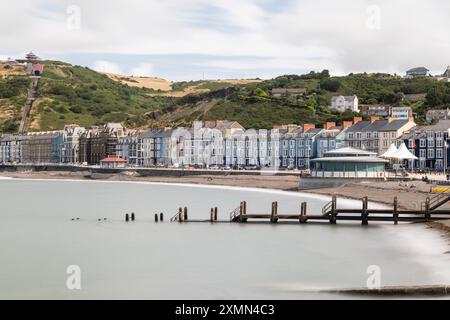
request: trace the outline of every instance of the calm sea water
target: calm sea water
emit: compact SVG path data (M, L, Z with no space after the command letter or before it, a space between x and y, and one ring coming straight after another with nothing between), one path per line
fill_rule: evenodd
M210 207L219 206L219 218L226 219L231 211L243 200L248 201L248 212L270 212L271 201L279 201L279 213L298 212L302 201L308 201L310 211L318 212L329 199L305 194L238 189L155 184L76 181L5 180L0 180L0 299L20 298L63 299L100 298L111 299L277 299L332 298L337 296L313 292L321 289L362 287L366 285L368 265L376 265L381 267L381 285L410 285L450 283L450 255L443 253L449 250L448 244L439 232L416 225L372 225L368 227L340 224L333 226L317 223L303 225L237 224L187 224L169 223L168 219L182 206L189 206L189 217L208 219ZM81 290L68 290L66 286L66 268L74 264L81 268ZM124 223L124 214L128 212L136 212L137 222ZM153 222L154 213L164 212L166 220L163 224ZM360 206L359 202L341 200L339 206ZM80 221L70 221L78 216ZM99 222L99 218L109 219Z

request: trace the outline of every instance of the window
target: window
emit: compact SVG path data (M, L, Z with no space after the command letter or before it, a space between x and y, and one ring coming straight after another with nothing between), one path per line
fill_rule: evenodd
M362 133L358 132L357 134L356 132L356 139L360 140L362 136Z
M436 152L436 158L438 158L442 159L443 157L443 149L437 149Z
M444 142L442 138L440 138L436 140L436 147L438 148L442 148L444 143Z
M354 134L353 133L349 133L348 136L349 139L353 139L354 138Z
M443 160L436 160L436 169L442 169L444 167L443 164Z
M332 141L329 141L329 144L330 148L335 148L335 144L336 145L334 140L330 140Z
M414 148L414 140L412 139L411 138L408 142L409 149L410 148Z
M420 139L420 147L424 147L422 148L426 147L426 140L424 139Z
M433 159L435 158L435 154L434 149L428 149L428 159Z

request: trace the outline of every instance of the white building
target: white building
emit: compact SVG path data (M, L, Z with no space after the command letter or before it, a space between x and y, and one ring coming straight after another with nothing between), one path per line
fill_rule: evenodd
M61 153L62 157L62 163L79 163L79 147L80 149L79 141L80 137L86 130L86 129L77 125L66 125L64 128L64 138L63 145Z
M391 117L397 119L403 120L407 120L413 118L413 112L411 107L393 107L391 111Z
M23 136L17 135L7 134L0 137L0 163L20 163L22 160L22 144Z
M347 110L350 110L355 112L359 112L359 101L357 95L352 95L354 96L333 96L332 99L331 109L338 110L339 112L343 112Z

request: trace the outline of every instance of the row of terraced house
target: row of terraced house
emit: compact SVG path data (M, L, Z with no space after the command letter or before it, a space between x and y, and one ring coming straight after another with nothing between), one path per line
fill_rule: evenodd
M163 128L140 131L124 128L121 124L111 123L101 126L86 128L75 125L68 125L62 130L58 131L29 133L23 136L6 134L0 138L0 163L50 163L99 165L105 158L120 159L129 166L143 167L162 166L182 167L186 166L207 167L246 167L244 166L308 169L313 159L322 157L326 152L343 147L351 147L376 153L380 155L387 151L392 142L398 145L404 142L418 159L404 163L408 168L440 170L449 165L449 145L450 120L441 120L437 125L417 126L412 118L406 119L372 117L364 122L362 118L355 118L351 121L344 121L340 126L331 121L319 128L312 124L296 125L279 125L269 130L263 129L246 129L235 121L195 121L191 127Z

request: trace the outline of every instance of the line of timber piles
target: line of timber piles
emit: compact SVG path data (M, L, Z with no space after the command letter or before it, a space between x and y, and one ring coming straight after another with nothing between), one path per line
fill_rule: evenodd
M188 207L182 208L171 218L172 222L176 221L181 223L186 222L236 223L261 222L267 222L275 224L279 222L293 222L303 224L312 221L320 221L335 224L339 221L354 221L359 222L363 225L367 225L371 222L390 222L397 224L400 222L424 222L444 220L450 219L450 210L437 210L450 200L450 192L445 192L426 199L420 209L412 210L400 210L397 197L393 198L392 208L382 209L370 209L368 197L361 198L361 207L349 209L338 208L337 201L337 197L333 195L332 200L323 207L320 214L309 213L306 201L301 203L299 213L280 214L278 211L278 202L273 202L270 213L251 213L247 212L247 201L241 202L239 206L229 214L229 220L218 220L218 207L212 208L208 219L188 219Z

